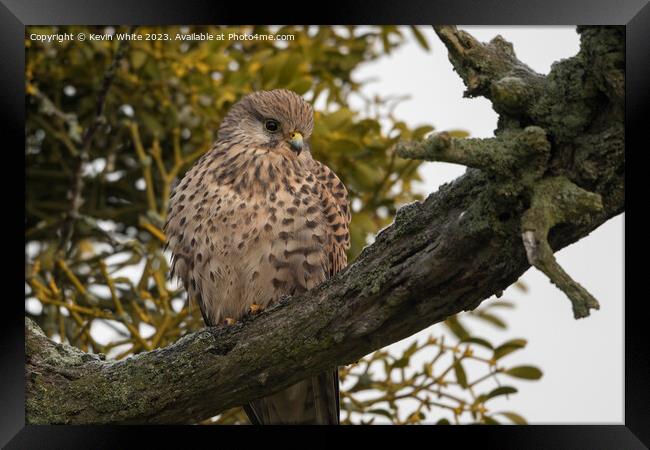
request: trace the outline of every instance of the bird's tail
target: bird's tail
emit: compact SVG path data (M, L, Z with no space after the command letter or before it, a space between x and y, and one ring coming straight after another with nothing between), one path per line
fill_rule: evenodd
M340 409L339 402L339 386L338 369L332 369L299 382L284 390L263 398L253 401L244 407L245 412L252 424L257 425L282 424L309 424L338 425Z

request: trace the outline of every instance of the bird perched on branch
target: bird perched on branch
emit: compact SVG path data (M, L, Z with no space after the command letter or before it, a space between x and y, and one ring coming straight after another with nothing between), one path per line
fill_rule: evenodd
M199 304L206 326L235 322L248 314L256 313L274 303L282 296L303 292L314 287L344 268L347 264L346 251L349 247L350 210L345 187L333 171L312 158L308 143L313 127L313 111L311 106L293 91L280 89L251 93L232 106L220 127L216 143L187 173L172 193L165 230L172 253L172 275L180 278L189 294ZM244 408L251 422L257 424L339 424L339 393L337 368L333 368L272 395L253 401Z

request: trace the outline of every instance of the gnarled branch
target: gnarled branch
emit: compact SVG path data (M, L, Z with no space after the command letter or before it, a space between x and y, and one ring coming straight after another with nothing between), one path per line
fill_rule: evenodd
M550 280L568 296L572 303L575 318L581 318L589 315L589 309L599 309L599 304L597 300L567 274L557 262L547 239L549 230L559 223L583 221L586 214L601 212L602 208L601 197L597 194L591 193L580 188L563 176L545 178L536 184L531 201L531 207L522 215L522 238L529 262L548 276Z

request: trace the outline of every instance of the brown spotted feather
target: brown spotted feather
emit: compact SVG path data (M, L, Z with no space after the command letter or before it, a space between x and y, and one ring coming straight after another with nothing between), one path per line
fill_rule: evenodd
M298 131L308 140L313 127L312 107L294 93L284 90L253 93L232 107L219 130L219 140L185 175L172 193L165 230L172 255L172 275L181 279L191 298L197 301L207 325L216 325L226 318L241 319L254 303L267 308L283 295L303 292L314 287L344 268L347 263L346 252L350 244L349 230L350 212L345 186L328 167L313 159L307 148L298 154L289 147L285 139L289 132ZM329 372L299 383L287 390L252 403L246 409L251 420L263 423L338 423L338 377ZM283 129L278 133L272 134L265 132L263 123L270 118L277 120Z

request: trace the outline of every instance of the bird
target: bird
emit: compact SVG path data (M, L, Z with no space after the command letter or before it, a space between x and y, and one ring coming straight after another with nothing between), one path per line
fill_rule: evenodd
M179 278L190 296L199 306L206 326L228 325L260 312L278 302L281 297L308 291L345 268L350 241L349 227L351 214L347 188L333 170L312 157L310 139L314 126L313 107L297 93L286 89L250 92L233 104L219 126L215 143L186 173L171 193L164 231L171 254L171 276ZM311 376L277 393L254 400L243 407L251 424L340 424L338 368L334 367L315 376Z

